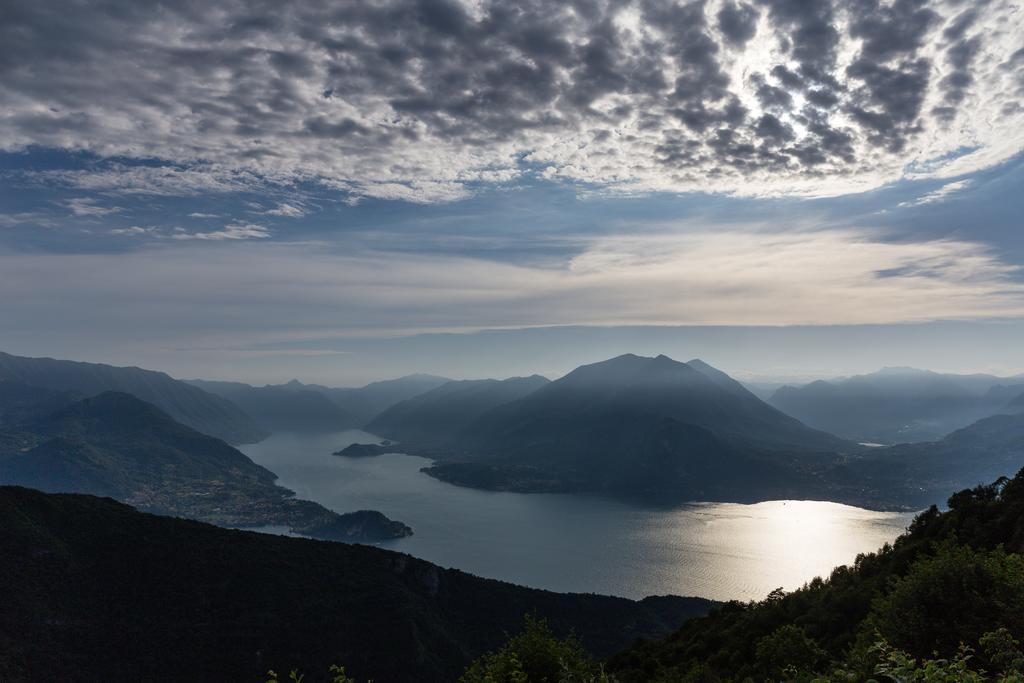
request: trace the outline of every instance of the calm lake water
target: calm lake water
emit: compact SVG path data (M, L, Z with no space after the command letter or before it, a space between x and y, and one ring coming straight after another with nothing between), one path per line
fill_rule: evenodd
M663 594L694 595L717 599L761 599L774 588L794 589L818 575L827 575L834 566L851 562L858 553L872 551L899 535L914 516L906 513L881 513L833 503L804 501L777 501L750 505L701 502L672 509L648 509L598 497L488 492L458 487L432 479L419 471L430 460L398 454L356 459L333 456L331 452L355 442L376 442L378 438L365 432L348 431L327 435L278 434L242 449L250 458L280 475L279 483L338 512L374 508L413 527L414 536L379 545L482 576L563 592L591 592L635 598Z

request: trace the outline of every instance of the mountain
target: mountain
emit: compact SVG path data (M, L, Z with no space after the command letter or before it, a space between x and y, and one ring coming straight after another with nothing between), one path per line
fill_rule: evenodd
M332 432L357 426L354 418L324 394L318 391L286 385L269 385L256 388L245 383L189 380L189 384L199 387L210 393L223 397L239 407L263 428L272 432L284 431L305 433Z
M1014 413L1024 412L1024 393L1022 393L1010 401L1006 406L1006 411Z
M518 377L501 380L492 379L451 381L431 390L392 406L381 413L365 426L366 431L399 441L407 441L423 444L441 443L463 430L476 418L492 408L512 402L530 394L549 383L547 379L538 375Z
M33 487L52 492L80 492L113 497L148 511L194 518L229 526L281 525L311 536L340 540L376 540L409 534L408 528L370 510L341 516L313 502L295 499L292 492L275 484L276 476L228 444L179 423L158 408L127 393L108 392L67 405L49 415L0 430L0 483Z
M626 355L582 367L518 400L488 410L445 444L427 450L442 461L425 471L452 483L518 490L591 490L686 499L751 500L794 495L819 487L813 467L836 458L836 451L858 450L856 446L806 426L761 401L729 376L702 362L681 363L664 356L653 358Z
M191 521L140 513L112 500L80 495L54 495L13 487L0 487L0 650L0 680L101 680L105 681L264 680L267 670L286 671L297 668L316 681L333 664L342 665L360 681L372 678L380 683L454 681L472 659L501 644L507 634L521 629L525 614L547 619L559 635L574 631L594 654L605 656L640 638L662 637L691 617L705 614L712 603L698 598L658 597L637 601L594 595L559 594L480 578L405 555L368 546L331 543L223 529Z
M162 409L178 421L199 431L235 444L257 442L268 435L252 419L231 402L159 372L132 367L116 367L108 365L42 358L26 358L0 352L0 379L60 392L73 392L87 397L109 391L118 391L131 394Z
M679 681L811 681L944 681L1021 680L1024 658L1016 641L1024 627L1024 480L1023 471L1012 478L958 492L950 497L946 513L933 505L917 517L904 535L876 552L858 556L854 564L835 568L828 577L816 578L790 594L779 590L757 603L729 602L702 618L689 620L666 640L639 642L608 660L607 668L619 683L664 683ZM979 669L987 670L989 677L976 674Z
M490 411L466 431L470 438L478 434L490 442L495 431L502 432L501 439L542 426L546 429L555 421L585 421L610 415L642 415L668 419L705 429L728 441L772 449L811 451L827 451L850 446L834 436L808 428L795 419L769 406L727 375L698 360L686 364L663 356L648 358L628 354L602 362L582 366L520 400Z
M14 380L0 379L0 425L13 424L50 413L83 397L74 392L63 392L45 388L28 385Z
M855 441L887 444L916 441L932 441L982 418L1001 412L1008 401L1024 389L1019 377L1007 379L986 375L952 375L908 368L887 368L875 373L828 381L820 380L801 387L784 387L776 391L769 400L770 404L812 426Z
M333 388L314 384L306 385L293 381L284 386L297 390L302 388L321 392L353 418L355 424L361 427L383 411L400 402L417 396L451 381L450 379L426 374L414 374L394 379L374 382L359 388Z

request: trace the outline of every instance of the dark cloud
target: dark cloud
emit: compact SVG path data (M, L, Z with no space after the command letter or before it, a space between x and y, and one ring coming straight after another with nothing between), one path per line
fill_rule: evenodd
M885 66L866 60L855 61L847 70L849 77L862 81L863 85L858 91L860 104L851 105L850 111L857 122L869 132L869 139L893 152L902 151L909 138L922 130L918 119L929 79L930 61L923 59L903 62L894 67Z
M903 151L911 138L923 131L918 119L929 86L931 59L917 55L932 28L939 23L940 16L927 6L926 0L899 0L884 4L879 0L858 0L850 5L850 35L862 40L859 54L845 72L855 83L855 98L848 106L853 118L865 130L868 140L895 153Z
M849 34L862 40L860 59L881 62L915 52L921 47L930 29L939 20L939 15L928 7L926 0L899 0L884 4L879 0L858 0L850 4L851 20Z
M981 36L975 36L971 38L961 38L947 49L946 58L950 68L949 72L940 80L939 85L944 92L944 105L933 110L938 118L944 122L950 122L955 116L956 108L967 96L970 87L975 81L970 67L981 47Z
M785 45L792 58L799 63L801 74L806 78L822 83L830 83L830 75L834 67L840 35L837 27L833 3L829 0L761 0L761 4L768 8L770 18L783 36Z
M728 43L735 46L742 46L755 36L759 11L754 7L745 3L726 1L717 14L718 28Z

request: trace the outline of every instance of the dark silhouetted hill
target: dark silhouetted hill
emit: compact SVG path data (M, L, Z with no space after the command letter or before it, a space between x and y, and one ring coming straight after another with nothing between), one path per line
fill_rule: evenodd
M520 629L527 613L547 619L559 635L574 631L592 652L603 657L639 638L661 638L688 618L706 613L711 603L703 599L664 597L637 601L593 595L560 594L479 578L401 554L366 546L322 542L223 529L191 521L140 513L112 500L79 495L52 495L21 488L0 487L0 679L7 681L260 681L269 669L306 671L307 680L319 680L330 664L342 664L361 681L371 677L378 682L454 682L472 659L500 645L507 635Z

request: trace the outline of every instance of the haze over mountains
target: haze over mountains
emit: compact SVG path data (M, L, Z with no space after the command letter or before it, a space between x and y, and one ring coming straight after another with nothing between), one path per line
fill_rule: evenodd
M628 354L582 366L553 382L537 375L499 380L450 380L430 375L415 375L356 388L334 388L297 382L259 387L236 382L177 381L162 373L46 359L1 358L0 423L14 426L5 438L16 446L19 432L33 435L27 442L36 459L6 465L7 476L42 489L109 493L148 509L174 512L173 499L191 486L164 476L155 464L129 485L124 478L138 466L114 465L122 457L159 461L159 453L182 455L177 443L149 443L172 432L168 429L120 435L110 458L111 443L90 432L86 444L59 448L65 431L41 427L52 414L107 386L126 386L171 406L195 396L198 403L178 411L214 433L225 431L225 415L256 433L271 431L324 432L361 427L400 444L392 448L436 459L424 472L450 483L478 488L521 491L595 492L633 499L676 502L710 500L743 502L785 498L833 500L878 508L909 508L1016 465L1020 448L1013 431L1024 410L995 431L984 421L933 442L890 448L868 448L857 443L876 429L902 429L913 420L932 429L1001 411L1012 414L1022 385L992 376L952 376L896 368L840 382L816 382L799 389L781 388L768 404L723 372L698 359L683 363L664 356L644 357ZM272 482L247 470L237 487L262 500L285 500ZM142 413L123 399L118 403L109 397L93 404L105 407L106 420L129 425ZM213 515L196 503L198 494L191 494L190 516L224 523L232 514ZM815 427L825 422L859 436L849 440ZM784 404L810 416L811 425L779 408ZM198 464L189 475L194 483L210 476ZM341 452L375 454L387 449L371 446Z
M1003 432L984 428L984 421L938 441L895 448L869 448L810 427L762 401L728 375L697 359L682 363L663 356L649 358L627 355L585 366L504 404L494 405L499 382L451 384L395 406L367 425L371 432L404 442L397 449L435 457L436 463L424 471L449 483L487 489L523 491L600 492L634 499L751 501L778 498L815 498L883 508L912 508L1024 463L1024 449L1012 438L1014 425L1024 425L1024 416L1006 418ZM984 417L986 406L1003 406L1017 387L990 376L964 378L965 403ZM909 384L903 378L932 380L933 373L886 371L883 378L898 375L897 387ZM928 386L961 386L940 375L937 381L919 382L916 396L931 396ZM472 390L490 398L466 412L460 412ZM902 405L913 404L913 398L897 392L892 400ZM936 401L918 408L918 414L934 414Z
M91 396L107 391L119 391L131 394L162 409L175 419L202 432L235 444L254 442L266 437L269 433L262 429L247 415L232 403L160 372L131 367L117 367L109 365L43 358L26 358L0 352L0 380L10 380L34 387L87 396Z
M364 511L340 515L314 502L296 499L292 492L275 484L276 476L221 440L205 435L177 422L155 406L126 393L106 392L62 407L51 413L0 429L0 483L27 486L50 492L77 492L113 497L146 511L193 518L223 525L248 527L278 525L309 536L338 540L374 540L397 537L411 533L407 526L387 519L378 512Z
M243 383L196 380L188 380L190 384L227 399L239 407L262 427L270 431L329 432L355 426L355 418L322 393L317 391L285 385L271 385L255 387Z
M451 381L431 390L396 404L380 413L365 426L366 430L376 434L382 434L399 441L409 441L421 445L443 443L462 431L476 419L491 409L527 396L549 383L548 379L538 375L519 377L502 380L471 380Z
M293 380L285 384L256 387L244 383L197 380L188 380L189 383L233 402L271 431L324 432L361 427L376 415L398 403L449 382L446 378L423 374L415 374L395 379L379 381L357 388L337 388L314 384L306 384Z
M1014 399L1024 393L1024 377L1002 378L990 375L966 375L944 374L910 368L885 368L875 373L836 380L821 380L799 387L781 387L767 400L770 404L812 426L855 441L887 444L936 440L979 419L1001 412L1012 412Z

